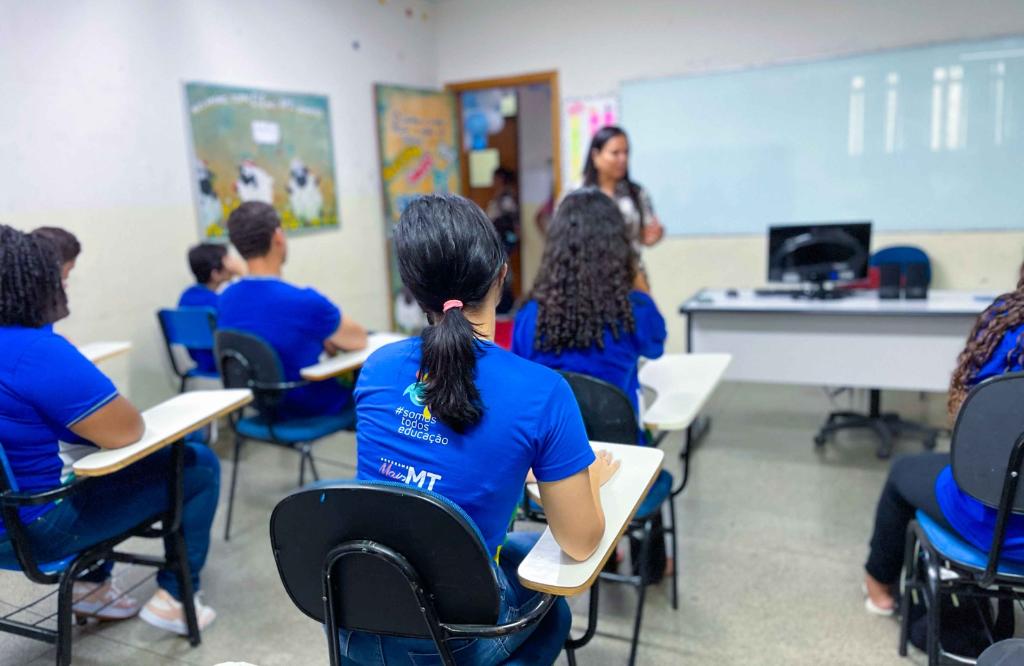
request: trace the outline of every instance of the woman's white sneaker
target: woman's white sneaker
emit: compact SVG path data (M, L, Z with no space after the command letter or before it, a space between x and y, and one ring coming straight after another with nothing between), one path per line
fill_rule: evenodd
M187 626L183 604L172 597L169 593L162 589L158 589L142 609L138 616L145 622L158 628L184 636L188 634ZM212 608L203 604L198 592L194 597L197 620L200 631L204 630L216 619L216 613Z
M111 578L103 583L96 583L81 581L74 582L72 592L73 601L72 610L74 615L82 617L93 617L100 620L120 620L132 618L140 613L140 603L132 597L125 595L117 588Z

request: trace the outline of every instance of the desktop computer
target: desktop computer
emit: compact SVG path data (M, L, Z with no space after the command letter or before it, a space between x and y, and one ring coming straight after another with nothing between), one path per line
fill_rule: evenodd
M849 294L842 284L866 278L870 253L871 221L860 222L814 223L770 227L768 239L768 282L793 286L788 289L757 290L757 293L790 293L795 297L820 298L840 298Z

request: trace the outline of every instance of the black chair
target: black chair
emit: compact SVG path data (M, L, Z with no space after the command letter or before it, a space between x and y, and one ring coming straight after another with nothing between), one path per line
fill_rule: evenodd
M648 558L655 539L669 533L672 540L672 608L678 609L676 551L676 522L672 474L662 470L640 505L626 531L641 546L636 553L635 574L630 575L605 571L600 574L600 580L631 585L637 589L638 599L629 662L635 664L647 586L652 572L647 571ZM579 373L559 371L569 384L580 407L589 440L632 445L640 445L638 418L628 397L617 387L605 381ZM528 519L543 520L543 511L524 494L523 511ZM670 525L660 527L661 507L667 503L669 508ZM588 627L588 633L592 633L592 627Z
M20 566L16 568L0 566L4 569L20 571L32 582L44 585L58 585L57 596L56 630L40 626L54 615L32 622L11 619L14 615L36 604L38 600L0 618L0 631L6 632L57 645L56 666L68 666L71 662L72 585L78 577L105 560L156 567L164 567L176 571L185 608L189 642L193 647L200 645L200 632L196 616L186 548L180 527L184 493L184 451L183 440L173 444L172 465L168 475L170 506L167 511L155 511L152 517L124 534L86 549L55 562L41 562L35 557L25 524L21 520L19 509L67 499L92 480L88 478L78 478L70 483L45 492L21 493L0 443L0 510L11 546ZM145 555L126 553L114 550L124 541L134 536L165 539L170 555L167 559ZM152 526L157 520L162 524L159 528Z
M218 379L219 375L215 372L205 372L197 366L185 368L179 366L178 358L175 352L175 347L181 347L189 351L214 353L214 331L216 327L216 313L212 308L194 307L185 307L174 309L160 309L157 314L171 366L173 371L180 379L179 393L184 392L189 379L197 378Z
M224 540L229 540L241 449L246 440L253 440L272 444L296 451L300 454L298 485L304 485L307 463L315 481L319 477L312 454L312 446L316 441L340 431L353 428L355 419L353 410L305 418L281 420L276 415L277 407L287 391L306 385L307 381L286 381L280 360L275 350L265 341L257 336L237 330L221 329L215 335L216 356L225 388L248 388L252 390L254 398L249 415L242 413L232 414L231 421L235 434L234 455Z
M303 613L326 627L332 666L340 662L338 629L432 640L444 665L455 663L448 641L469 638L490 638L511 635L539 623L538 632L557 622L557 613L547 614L556 599L550 595L541 595L537 603L514 621L499 626L500 596L489 554L472 520L454 504L437 494L393 483L341 482L298 490L277 504L270 519L271 543L280 578L290 598ZM506 664L552 663L558 656L532 653L527 640Z
M1024 470L1024 371L992 377L973 388L962 405L954 427L951 445L953 475L959 489L998 513L991 547L986 553L944 528L920 511L908 527L902 588L903 601L923 599L927 617L927 648L929 665L937 665L944 653L938 639L941 632L939 602L942 595L956 595L957 599L1000 600L1005 608L1007 600L1024 600L1024 563L1006 560L1002 555L1008 521L1012 515L1024 515L1024 487L1018 487L1019 476ZM904 611L899 646L899 655L906 656L911 614ZM993 627L987 614L979 613L991 639Z

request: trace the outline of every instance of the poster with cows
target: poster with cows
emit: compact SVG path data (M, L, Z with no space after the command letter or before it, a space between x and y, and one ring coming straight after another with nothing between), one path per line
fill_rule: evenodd
M320 95L271 91L203 83L190 82L185 84L186 111L190 127L198 224L201 238L212 239L226 236L226 221L232 210L245 201L260 201L272 204L277 210L287 233L320 229L336 229L340 227L328 98Z

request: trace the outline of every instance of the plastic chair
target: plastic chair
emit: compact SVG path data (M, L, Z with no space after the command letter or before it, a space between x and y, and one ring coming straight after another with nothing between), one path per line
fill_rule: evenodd
M941 657L939 600L943 594L990 599L1024 599L1024 562L1010 561L1001 556L1010 515L1024 515L1024 487L1017 487L1024 464L1024 371L991 378L974 387L965 399L957 418L951 442L952 469L958 488L984 505L998 510L991 549L984 551L977 548L920 512L908 526L903 579L902 599L923 598L927 616L927 649L929 666L938 664ZM906 657L910 626L909 613L903 613L899 654Z
M219 377L216 371L202 370L199 364L206 359L214 363L214 332L216 328L216 313L212 308L190 307L173 309L160 309L157 314L173 372L180 378L179 393L184 392L189 379L201 377L215 379ZM181 368L174 350L176 346L184 347L197 364L190 368Z
M0 618L0 631L57 645L56 664L62 666L71 664L72 585L78 577L102 561L113 561L168 568L176 571L184 603L189 641L193 647L200 644L200 634L193 599L193 592L183 536L180 529L183 498L184 443L180 441L173 445L172 468L168 478L170 489L170 508L166 511L155 511L153 517L121 535L68 556L56 562L39 562L34 555L25 523L21 520L20 509L67 499L92 479L78 478L70 483L47 491L31 493L21 493L1 443L0 446L0 511L10 544L18 563L16 567L0 565L0 569L20 571L32 582L43 585L57 585L57 630L40 626L47 618L30 623L10 618L38 602L33 602ZM146 555L139 555L113 550L122 542L134 536L163 539L173 544L172 555L168 560ZM152 527L155 521L162 521L159 529Z
M280 578L292 602L308 617L326 626L332 666L340 663L339 628L383 635L433 640L443 664L456 664L447 642L458 639L508 636L541 623L533 634L539 638L557 619L557 613L547 614L556 599L550 595L541 595L536 605L511 622L499 626L500 596L492 560L474 523L459 507L440 495L394 483L343 482L297 491L278 503L270 519L271 543ZM561 649L552 654L537 654L531 635L505 664L553 663Z
M629 662L635 664L649 573L646 568L648 558L654 537L662 533L672 535L672 608L678 609L676 552L676 518L672 490L673 477L669 472L662 470L640 505L627 530L640 544L638 574L633 575L603 572L599 575L601 580L631 585L637 589L638 599ZM617 387L602 380L575 372L559 371L569 384L579 405L588 437L592 441L638 445L640 436L637 416L627 396ZM524 511L529 519L544 520L540 508L526 497L524 501ZM656 520L661 514L661 507L667 503L669 510L669 525L656 530Z
M265 341L257 336L237 330L221 329L215 333L215 346L225 388L250 388L253 392L253 404L255 414L230 417L235 436L232 473L224 540L229 540L241 449L246 440L253 440L272 444L293 450L300 454L298 485L304 485L307 463L315 481L319 478L312 454L312 446L316 441L340 431L354 428L355 416L353 410L305 418L283 420L277 417L275 409L288 391L309 384L305 380L285 381L282 366L276 351Z

